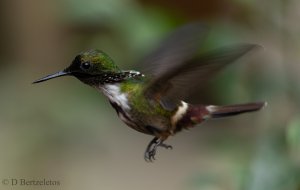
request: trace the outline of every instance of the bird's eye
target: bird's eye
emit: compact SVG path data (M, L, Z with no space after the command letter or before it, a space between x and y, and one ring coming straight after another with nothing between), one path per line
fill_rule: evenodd
M90 62L85 62L81 64L81 68L84 70L88 70L91 66Z

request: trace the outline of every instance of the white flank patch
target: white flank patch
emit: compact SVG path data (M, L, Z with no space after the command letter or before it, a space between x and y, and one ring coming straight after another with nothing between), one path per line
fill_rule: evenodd
M217 111L218 107L213 105L209 105L211 106L206 106L206 109L211 113Z
M107 84L101 87L100 87L103 93L108 97L110 101L115 103L119 105L123 110L129 110L130 108L129 104L128 106L128 101L126 93L122 93L118 84Z
M181 119L186 112L188 108L188 104L186 102L182 101L181 100L182 105L180 107L179 106L177 111L173 116L172 115L171 122L173 126Z

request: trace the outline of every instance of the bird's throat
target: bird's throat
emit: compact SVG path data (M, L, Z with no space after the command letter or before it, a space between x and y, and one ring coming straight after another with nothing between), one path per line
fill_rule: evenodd
M130 108L128 100L127 93L121 92L120 88L120 84L114 83L116 84L110 84L100 85L99 88L102 92L109 100L111 102L119 106L121 109L126 110L130 110Z

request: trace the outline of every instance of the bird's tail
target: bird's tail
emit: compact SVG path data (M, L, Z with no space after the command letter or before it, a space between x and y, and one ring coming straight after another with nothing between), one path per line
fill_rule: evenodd
M223 106L213 106L215 105L206 106L206 108L209 113L209 117L212 118L219 118L236 115L248 112L258 111L259 110L266 106L268 104L265 102L256 102L254 103L250 103L233 105Z
M223 106L207 105L209 106L203 105L193 105L185 103L183 105L180 109L178 109L177 113L173 116L172 121L175 128L174 132L176 132L180 131L184 128L186 129L191 128L204 121L205 120L209 119L227 117L249 112L257 111L261 109L268 104L265 102L254 102L256 103L251 103L232 105Z

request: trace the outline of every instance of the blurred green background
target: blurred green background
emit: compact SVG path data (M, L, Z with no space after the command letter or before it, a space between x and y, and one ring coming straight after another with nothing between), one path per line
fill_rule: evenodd
M1 87L0 100L0 179L55 180L60 182L60 186L15 186L0 184L0 189L61 189L65 190L94 189L116 190L114 189L216 190L300 190L300 85L300 56L300 0L226 0L199 1L195 0L176 1L168 0L63 0L49 1L28 0L24 1L10 0L1 0L0 5L0 83ZM187 132L183 132L167 141L175 148L171 151L160 149L156 161L151 164L144 162L143 153L151 137L137 132L129 128L117 118L116 113L103 96L93 89L70 77L61 78L38 85L31 85L32 80L65 68L79 52L93 48L101 49L109 54L121 68L129 69L149 51L168 32L181 25L196 20L200 20L210 23L211 31L206 47L216 47L237 42L248 42L262 44L266 50L254 54L232 65L221 73L211 87L201 94L206 102L217 104L226 104L268 100L269 105L262 111L226 119L207 122Z

